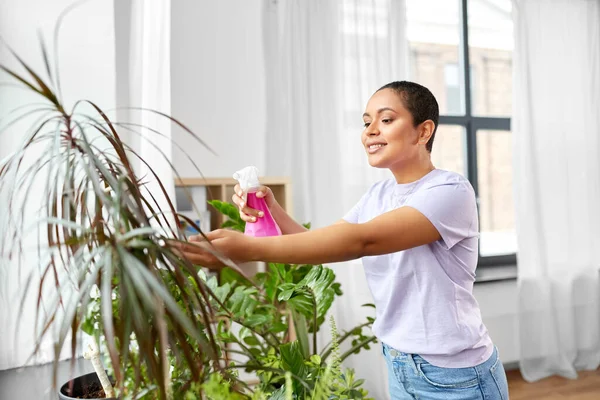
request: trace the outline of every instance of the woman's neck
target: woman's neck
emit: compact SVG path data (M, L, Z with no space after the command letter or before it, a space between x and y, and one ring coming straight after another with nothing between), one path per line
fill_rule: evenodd
M434 165L432 163L430 158L428 156L427 160L419 160L419 162L407 165L404 165L392 171L397 183L401 184L410 183L419 180L430 172L435 169Z

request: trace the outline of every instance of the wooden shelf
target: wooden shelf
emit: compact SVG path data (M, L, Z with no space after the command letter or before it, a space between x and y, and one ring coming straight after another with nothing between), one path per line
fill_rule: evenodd
M238 183L235 179L231 178L181 178L175 180L175 186L205 186L228 185L234 186ZM260 177L259 180L263 185L267 186L274 185L291 184L290 178L286 177Z

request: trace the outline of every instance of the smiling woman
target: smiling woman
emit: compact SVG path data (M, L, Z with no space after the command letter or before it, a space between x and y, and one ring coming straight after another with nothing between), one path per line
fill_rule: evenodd
M409 82L393 82L383 87L373 95L367 105L363 118L365 128L362 135L362 141L369 155L369 164L374 167L391 169L398 183L404 183L413 181L421 176L423 171L428 171L434 168L429 154L432 147L439 114L437 103L432 95L427 97L420 94L419 90L422 86Z
M435 168L430 159L439 116L437 101L428 89L415 82L391 82L375 92L368 102L363 117L365 125L361 138L371 167L390 169L395 178L375 183L339 223L312 231L304 230L287 215L276 210L273 214L278 224L298 228L282 229L284 236L256 238L225 230L212 231L207 236L212 246L192 243L205 238L194 237L191 244L182 244L180 249L188 259L218 269L224 261L216 258L214 249L237 263L256 260L300 264L319 264L362 258L368 283L376 305L377 315L373 331L382 342L389 373L390 394L394 400L418 395L426 399L433 393L446 399L493 399L508 399L508 392L505 374L497 352L481 319L480 311L472 292L478 255L478 215L474 191L469 182L459 174ZM243 215L259 215L242 203L238 192L233 199Z

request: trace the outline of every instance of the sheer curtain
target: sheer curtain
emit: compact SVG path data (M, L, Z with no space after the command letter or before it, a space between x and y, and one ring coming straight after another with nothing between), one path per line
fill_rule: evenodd
M115 105L115 89L114 12L113 3L99 0L85 2L72 9L63 20L58 37L58 47L54 47L54 28L61 13L74 4L72 0L58 0L51 2L43 0L23 0L16 2L0 0L0 35L34 71L47 80L43 58L41 54L38 35L44 37L51 63L58 54L62 100L69 111L77 100L84 98L92 100L104 109L112 109ZM24 222L20 227L24 245L22 256L8 259L7 254L0 254L0 370L16 368L27 365L48 363L54 359L54 336L59 331L53 329L40 344L40 349L35 357L31 357L40 329L40 323L36 324L37 293L43 268L48 259L48 252L43 250L46 243L45 232L30 228L42 219L43 196L26 195L27 185L15 186L7 184L0 195L0 234L9 230L6 224L18 223L15 213L9 214L7 210L7 190L21 200L26 211ZM41 97L17 87L3 85L0 89L0 121L3 131L0 135L0 158L7 157L21 146L41 117L41 113L30 115L6 130L8 122L18 114L9 114L11 110L28 104L35 106L21 111L27 111L40 107ZM28 75L4 45L0 45L0 59L3 64L19 72ZM34 148L24 159L22 172L39 160L46 148L44 144ZM42 170L33 184L31 194L45 191L47 170ZM45 299L48 308L55 293L53 282L44 287ZM0 83L17 82L4 73L0 73ZM71 353L68 343L63 350L61 358L69 357ZM11 398L0 387L0 398ZM40 371L40 375L30 376L32 380L46 378ZM20 305L27 286L28 290L21 310ZM36 250L40 242L41 252Z
M80 4L64 19L59 36L59 50L62 93L69 108L77 100L83 98L90 99L106 110L127 106L152 108L170 114L170 0L163 0L150 2L139 0L124 2L107 2L96 0ZM38 272L45 259L33 250L26 251L21 262L7 259L0 253L0 322L0 370L21 367L26 363L39 364L53 361L54 349L51 335L47 336L35 358L29 359L35 345L35 315ZM61 12L73 4L72 0L63 0L51 3L39 0L0 3L0 33L35 70L43 74L44 68L36 35L38 28L48 45L52 45L53 28ZM138 135L130 135L133 148L147 160L169 190L173 191L173 179L170 167L150 141L170 158L170 122L151 114L123 110L117 114L117 120L144 124L161 131L163 138L146 131L138 132L150 140L141 142ZM0 136L0 157L6 157L24 138L27 129L40 115L29 118ZM30 96L21 90L3 88L0 92L0 117L6 116L6 112L20 105L40 102L37 97ZM39 218L37 198L29 199L26 226L30 226ZM17 315L26 280L32 271L32 278L22 315ZM21 71L6 49L1 48L0 59ZM155 182L149 182L148 187L154 194L161 193ZM28 20L36 22L24 30L18 21ZM63 349L62 358L70 357L71 351L68 345ZM32 232L29 244L35 249L37 237ZM0 197L0 210L6 209L4 193ZM139 171L146 176L146 181L151 181L151 176L140 166ZM4 214L0 219L0 230L8 222ZM6 75L1 75L1 81L10 81ZM52 291L45 298L52 299ZM14 335L19 322L18 335ZM42 181L37 187L45 187ZM169 209L163 203L162 210Z
M171 0L148 1L140 0L130 0L130 28L128 40L127 79L124 83L129 89L126 103L118 105L136 108L152 109L167 115L171 115L171 73L170 69L171 21ZM149 166L137 161L136 165L138 174L145 179L147 191L153 194L159 204L157 208L167 213L169 208L160 188L150 169L156 174L165 187L170 198L175 199L173 173L170 163L172 158L171 121L153 112L130 110L123 114L128 122L141 125L160 132L160 135L148 129L134 127L136 134L130 134L132 146ZM168 215L169 223L174 224L174 216Z
M299 0L282 1L264 0L263 14L267 92L266 173L270 175L287 175L292 177L295 218L300 221L311 221L314 227L323 227L338 220L353 206L372 183L389 176L387 171L369 168L360 139L364 106L374 91L389 81L406 79L405 1L387 0ZM332 265L345 294L335 302L331 312L335 319L339 330L346 330L364 321L374 314L372 309L360 305L372 302L360 261ZM355 369L357 377L366 379L366 386L373 398L387 399L387 375L379 344L346 360L345 366ZM328 329L321 331L320 344L330 341Z
M515 35L513 112L514 166L518 245L521 368L524 378L531 381L555 374L575 379L578 370L598 368L600 360L600 310L599 303L600 233L597 228L600 223L600 113L600 5L597 1L575 0L516 0L514 4Z

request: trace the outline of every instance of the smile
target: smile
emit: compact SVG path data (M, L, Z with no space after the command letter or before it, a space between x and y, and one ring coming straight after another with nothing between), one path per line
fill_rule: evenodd
M369 145L367 148L369 154L373 154L377 152L387 144L371 144L373 145Z

